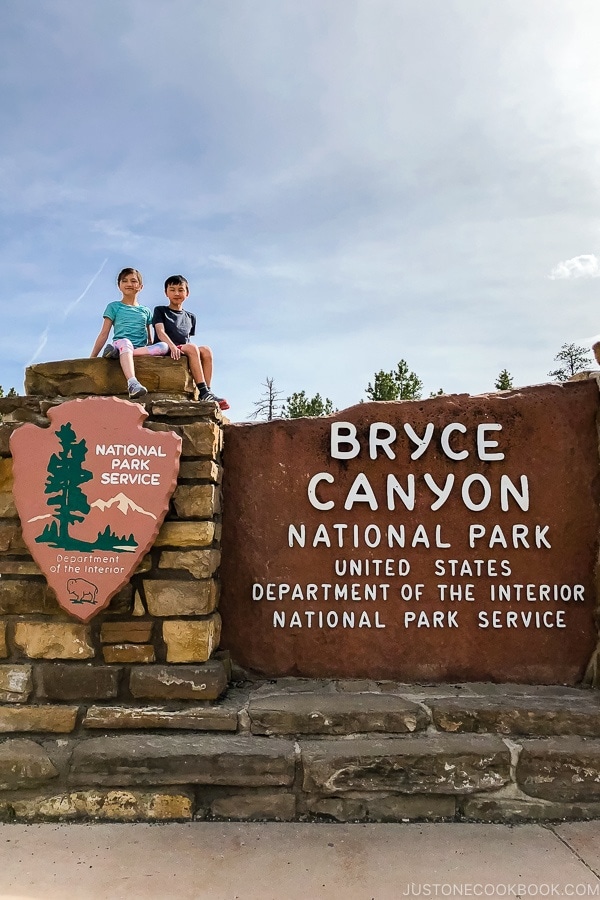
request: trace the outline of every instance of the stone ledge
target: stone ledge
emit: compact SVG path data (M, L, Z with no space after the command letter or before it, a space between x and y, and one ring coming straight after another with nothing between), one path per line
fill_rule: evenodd
M537 735L541 736L577 734L593 737L600 737L600 698L588 692L575 698L571 696L561 697L539 697L511 696L509 692L502 697L487 697L433 700L430 704L434 723L438 728L448 732L500 733L508 735Z
M111 786L178 784L202 784L252 786L291 785L294 779L295 763L294 744L289 741L241 736L189 735L174 734L167 736L134 735L93 738L80 742L73 752L68 778L70 785L88 784L92 779L95 784Z
M38 785L58 776L58 772L50 758L42 748L34 741L23 739L10 739L0 743L0 789L7 790Z
M455 715L457 706L482 709L482 722L494 725L490 710L518 705L526 698L537 717L546 701L550 709L567 702L576 710L589 703L597 704L598 695L586 690L548 686L476 685L405 685L392 682L310 680L290 678L232 688L216 706L201 696L211 671L222 680L224 663L213 660L203 665L155 665L131 674L133 685L141 677L141 692L167 692L149 705L146 701L111 700L90 706L83 724L69 735L39 730L34 740L3 735L0 744L0 819L37 820L137 820L218 818L311 821L392 821L433 819L510 822L600 818L600 739L570 736L505 740L494 734L433 732L431 723L426 733L369 732L357 738L357 727L366 726L369 715L374 728L386 715L410 717L437 705ZM32 665L37 690L60 669L67 675L65 699L79 679L99 677L104 689L111 690L114 681L106 679L106 665L46 662ZM11 705L0 706L0 715L34 716L29 725L40 726L37 717L72 716L78 708L65 704ZM298 739L253 735L253 728L292 727ZM60 673L55 677L59 692L65 691ZM172 699L181 692L192 704ZM334 734L338 726L347 739Z
M123 730L142 729L173 729L203 731L219 731L236 732L238 725L238 715L235 709L218 706L194 707L190 706L180 709L169 709L161 707L101 706L91 706L83 722L84 727L92 729L119 729Z
M401 793L466 794L478 791L498 789L510 781L510 751L501 739L491 736L475 736L428 734L427 736L385 737L348 741L312 741L300 743L303 769L303 787L305 791L329 796L350 791L370 791L383 790Z
M473 796L468 798L461 804L461 815L467 819L488 822L534 822L568 820L574 819L583 820L600 819L600 802L580 803L560 803L536 799L483 796Z
M343 694L298 692L291 694L277 694L251 699L248 708L252 733L270 735L313 734L327 734L336 735L366 732L381 733L409 733L426 728L430 723L429 715L417 704L392 695L378 694Z
M111 396L126 393L123 373L117 360L83 358L35 364L27 368L25 374L25 394L52 398L57 397L72 398L80 395ZM144 356L135 358L136 374L149 392L167 394L175 393L193 397L195 386L187 365L187 360L173 360L169 357L161 358Z
M524 740L516 771L517 783L524 793L532 797L559 802L588 801L600 800L600 740L591 739L575 735L555 737L545 740Z
M152 415L157 418L178 419L186 420L192 418L198 419L203 418L210 418L219 423L226 421L218 405L214 402L195 400L178 401L165 399L166 400L157 401L152 403L150 409Z

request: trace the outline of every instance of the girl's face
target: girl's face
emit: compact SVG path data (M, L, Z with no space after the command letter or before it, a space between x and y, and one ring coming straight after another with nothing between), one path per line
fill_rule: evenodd
M134 272L123 277L119 282L119 288L125 297L137 294L141 291L143 286L139 277Z

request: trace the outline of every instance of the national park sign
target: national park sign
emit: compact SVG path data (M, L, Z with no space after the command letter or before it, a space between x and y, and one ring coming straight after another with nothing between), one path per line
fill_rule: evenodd
M270 676L288 675L390 678L410 681L487 680L553 683L580 681L596 643L594 570L598 543L598 387L592 380L563 385L545 385L478 397L459 395L396 403L365 403L326 418L226 426L221 614L223 618L222 644L241 665Z
M13 461L15 503L21 520L24 540L64 609L79 620L86 621L106 607L113 595L127 582L141 558L152 546L168 509L169 500L176 485L182 439L173 432L153 432L141 426L147 414L141 405L115 398L91 397L86 399L70 401L49 409L50 429L27 424L13 431L10 444Z

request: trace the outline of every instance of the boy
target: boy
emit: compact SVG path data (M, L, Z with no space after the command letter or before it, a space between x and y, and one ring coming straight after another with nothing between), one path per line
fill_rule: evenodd
M198 346L189 342L189 337L195 335L196 316L181 307L189 294L189 286L186 278L180 275L174 275L167 278L164 286L169 306L155 306L152 323L158 340L168 345L172 359L179 359L182 354L187 357L190 370L198 389L200 400L216 402L222 410L230 409L227 400L215 396L210 389L213 364L212 350L206 346Z

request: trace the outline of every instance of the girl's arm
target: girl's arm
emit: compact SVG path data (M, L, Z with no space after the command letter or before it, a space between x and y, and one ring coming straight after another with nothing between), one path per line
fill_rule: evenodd
M110 333L110 331L113 325L113 322L110 318L104 317L102 328L94 344L92 351L90 355L92 358L97 357L100 351L106 342Z
M181 351L167 335L163 324L158 322L154 326L159 341L165 342L169 346L170 354L173 359L179 359L181 355Z

